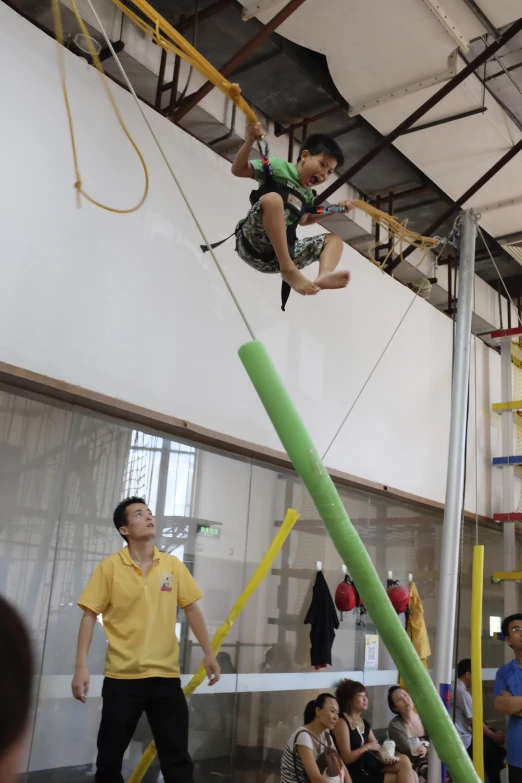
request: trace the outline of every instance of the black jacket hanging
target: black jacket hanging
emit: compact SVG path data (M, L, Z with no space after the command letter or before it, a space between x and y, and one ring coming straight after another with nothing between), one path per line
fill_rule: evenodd
M311 643L311 664L317 668L321 668L332 664L331 651L335 636L335 630L339 628L339 621L335 606L323 573L318 571L314 585L312 602L303 623L311 625L310 637Z

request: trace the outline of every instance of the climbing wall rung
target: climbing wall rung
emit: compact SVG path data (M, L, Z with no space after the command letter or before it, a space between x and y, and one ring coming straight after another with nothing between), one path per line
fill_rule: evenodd
M492 404L492 410L496 412L512 411L517 410L522 410L522 400L515 400L513 401L496 403Z

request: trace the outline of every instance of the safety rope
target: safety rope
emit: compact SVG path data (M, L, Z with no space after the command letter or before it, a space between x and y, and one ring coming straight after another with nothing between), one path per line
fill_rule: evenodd
M322 456L322 461L324 461L326 456L332 447L337 438L356 405L385 355L399 329L404 321L419 295L420 287L415 293L407 308L385 346L374 365L370 373L363 384L345 416L332 438Z
M57 52L61 83L67 115L76 180L74 184L77 196L77 205L80 209L82 196L92 204L102 209L119 214L128 214L134 212L140 208L146 199L149 191L149 173L143 155L127 129L110 89L107 78L95 47L83 20L78 11L75 0L71 0L71 6L81 31L85 37L91 58L102 78L102 84L122 130L137 154L142 165L145 177L145 183L143 195L137 204L131 208L123 209L112 207L102 203L88 194L83 188L80 170L72 114L68 94L66 79L64 32L60 8L60 0L52 0L52 4L57 44Z
M181 184L164 151L162 146L151 125L136 93L104 27L91 1L86 0L94 16L107 45L129 91L133 97L145 123L148 128L161 155L171 175L204 242L209 248L211 256L252 339L255 340L255 334L223 270L200 222Z
M496 271L502 285L505 291L507 297L510 303L517 314L517 318L520 326L522 327L522 319L518 313L518 309L513 301L502 275L494 258L492 254L483 232L478 222L481 217L479 213L477 216L477 231L483 242L489 255L491 261Z
M420 293L421 289L420 286L416 291L414 296L383 349L373 367L370 373L363 384L340 425L334 434L322 456L323 461L333 445L344 426L371 379L388 350L394 338ZM436 243L427 247L427 252L438 245L442 245L442 250L451 238L434 237L432 241ZM381 212L365 202L360 202L356 200L353 205L363 204L376 212ZM417 235L421 240L430 239ZM384 213L380 213L387 218L392 217ZM442 251L437 254L437 262ZM417 238L415 241L420 242Z
M114 4L159 46L169 53L177 55L186 61L192 69L196 69L209 81L226 95L245 115L250 123L256 124L258 120L256 114L241 95L241 89L238 84L232 83L213 66L169 23L145 0L130 0L140 13L150 19L153 24L149 24L140 16L120 0L113 0ZM115 212L126 213L135 211L142 205L148 193L149 181L147 168L141 152L128 132L109 88L106 76L91 38L76 6L75 0L70 1L80 28L86 39L90 54L96 67L102 76L105 89L122 129L136 151L144 168L146 181L144 195L136 206L127 210L114 209L102 204L88 195L82 188L72 117L67 91L65 76L65 62L63 49L64 37L59 4L59 0L52 0L55 19L56 35L60 48L59 60L62 85L69 125L76 177L77 197L80 205L80 194L97 206ZM395 238L384 260L380 263L370 254L371 261L384 270L389 259L399 245L399 258L403 261L403 245L413 245L426 251L415 268L420 266L427 252L437 246L438 238L425 237L407 227L408 219L401 222L394 217L361 200L354 200L354 207L362 210ZM342 211L338 206L318 208L324 212ZM106 41L110 44L108 37L104 34Z
M256 114L241 95L241 89L238 84L232 83L213 66L168 22L145 0L129 0L139 12L150 20L153 24L148 24L144 19L120 0L113 0L114 4L159 46L169 53L179 56L228 97L245 115L252 124L256 124L258 120Z
M391 215L362 200L357 199L353 201L353 208L359 208L371 217L373 221L395 238L382 262L377 261L372 255L371 260L384 271L388 262L398 247L398 255L401 261L404 262L403 253L404 245L412 245L425 251L419 261L413 268L417 269L423 262L428 252L435 249L441 241L439 237L426 237L409 228L407 218L401 222ZM376 243L374 248L380 244Z

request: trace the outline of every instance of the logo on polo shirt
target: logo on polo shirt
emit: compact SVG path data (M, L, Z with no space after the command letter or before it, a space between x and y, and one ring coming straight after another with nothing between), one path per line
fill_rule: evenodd
M160 586L161 584L160 590L163 592L172 592L173 577L172 573L165 573L160 580Z

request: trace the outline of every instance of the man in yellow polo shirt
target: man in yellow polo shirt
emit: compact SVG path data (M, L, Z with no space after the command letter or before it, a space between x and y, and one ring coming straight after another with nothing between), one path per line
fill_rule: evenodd
M142 714L146 713L156 745L164 783L193 783L192 763L188 750L188 710L180 683L179 648L175 628L178 605L184 610L189 624L204 652L204 663L210 686L220 679L220 668L214 656L203 616L197 602L203 596L186 566L174 556L159 551L152 542L156 535L155 519L142 498L130 497L120 503L114 513L114 524L129 545L99 563L78 602L84 613L80 626L75 673L72 683L73 697L86 702L90 678L87 666L87 658L97 617L101 613L108 643L102 692L103 706L97 746L96 783L124 783L121 771L124 754Z

